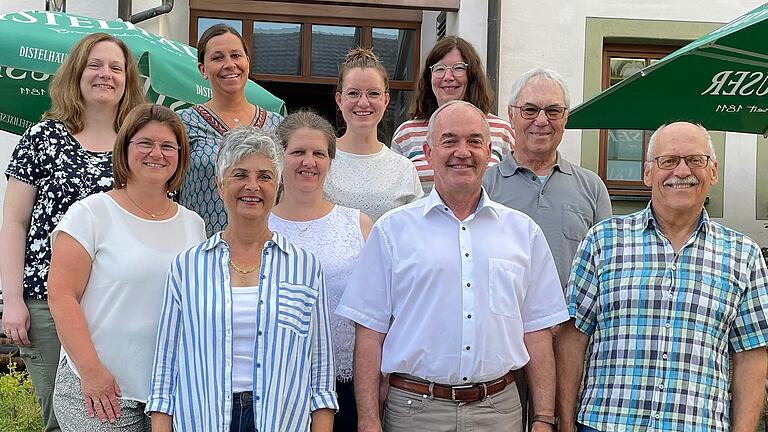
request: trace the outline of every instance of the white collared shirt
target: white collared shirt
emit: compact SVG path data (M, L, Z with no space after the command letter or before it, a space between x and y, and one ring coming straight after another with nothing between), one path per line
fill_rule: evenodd
M452 385L487 381L524 366L530 360L523 341L523 333L549 328L569 318L552 256L542 231L527 215L491 201L483 190L477 210L463 221L458 220L434 189L428 197L388 212L376 222L362 251L336 313L378 332L385 333L381 369L383 373L404 373L435 382Z

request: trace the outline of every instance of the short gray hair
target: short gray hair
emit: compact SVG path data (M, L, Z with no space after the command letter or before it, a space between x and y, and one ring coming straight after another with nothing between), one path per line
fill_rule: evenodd
M509 105L512 106L517 104L517 100L523 88L534 78L539 78L551 81L558 85L563 92L565 107L570 109L570 101L569 92L563 77L558 73L553 70L540 67L536 67L522 74L513 84L510 93Z
M648 162L653 160L654 149L656 144L658 140L658 137L664 128L665 128L670 124L663 124L651 135L647 149L645 158L647 163ZM711 157L713 161L717 161L716 156L715 150L713 145L710 133L700 124L696 123L686 122L698 128L703 134L706 138L707 143L709 151Z
M461 106L469 108L478 113L482 120L486 138L490 141L490 127L485 113L473 104L462 100L453 100L448 102L447 102L436 109L434 113L430 117L428 125L427 142L430 148L432 148L432 138L437 117L441 112L450 106Z
M252 126L242 126L229 131L224 135L219 143L219 148L216 159L216 176L222 182L225 171L245 157L253 155L261 155L267 158L272 164L277 177L278 184L281 178L283 152L277 141L276 137L272 134Z

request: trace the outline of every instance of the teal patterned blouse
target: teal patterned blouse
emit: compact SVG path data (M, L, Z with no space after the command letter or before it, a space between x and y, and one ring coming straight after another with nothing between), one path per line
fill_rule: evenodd
M227 224L227 216L223 203L216 190L215 177L215 163L219 140L229 129L223 120L218 117L214 112L202 105L197 105L177 112L186 128L190 142L190 164L179 195L179 203L200 215L205 222L208 237L225 228ZM274 131L284 117L280 115L258 107L251 125L269 131Z

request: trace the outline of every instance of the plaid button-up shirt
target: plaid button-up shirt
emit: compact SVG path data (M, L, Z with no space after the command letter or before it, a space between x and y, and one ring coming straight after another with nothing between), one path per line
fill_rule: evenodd
M591 229L577 251L568 286L569 311L578 329L590 337L587 353L586 371L578 415L578 422L602 431L730 431L730 408L728 376L728 349L739 352L768 345L768 273L758 245L749 238L710 220L704 210L697 228L677 254L658 228L649 205L636 213L603 221Z

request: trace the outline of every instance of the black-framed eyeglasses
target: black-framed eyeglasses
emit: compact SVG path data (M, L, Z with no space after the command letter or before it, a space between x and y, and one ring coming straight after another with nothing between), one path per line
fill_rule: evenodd
M676 155L664 155L656 157L653 159L658 167L663 170L672 170L678 167L681 160L685 160L686 165L690 168L699 169L707 167L712 157L705 154L695 154L684 156Z
M180 151L180 147L176 143L170 142L157 142L152 140L146 139L141 139L137 140L132 140L128 142L134 144L139 152L144 154L148 154L152 152L155 146L159 146L161 153L165 156L171 156L176 155Z
M460 77L466 75L469 64L464 62L457 62L450 66L446 66L445 64L439 63L433 65L429 68L433 77L439 78L443 78L445 75L447 70L451 69L453 75Z
M369 89L365 91L355 88L349 88L340 92L344 95L349 99L355 101L359 100L364 93L368 99L376 101L382 98L386 92L380 89Z
M534 105L515 106L511 104L511 107L516 108L520 111L521 117L525 119L533 119L537 118L540 112L544 111L546 117L551 120L558 120L563 118L568 108L558 105L554 105L542 108Z

